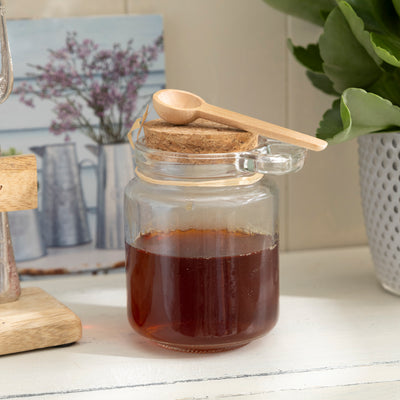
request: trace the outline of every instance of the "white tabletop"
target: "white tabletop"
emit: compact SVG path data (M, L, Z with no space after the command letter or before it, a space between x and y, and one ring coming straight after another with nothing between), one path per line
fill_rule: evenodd
M297 399L400 399L400 298L383 291L375 279L368 248L348 248L330 250L295 252L281 255L281 283L280 316L277 326L265 337L235 351L205 355L188 354L166 350L149 343L134 332L128 324L125 305L125 277L123 273L93 276L68 276L23 282L22 287L35 286L41 287L72 309L82 320L83 336L78 344L0 357L0 399L138 399L143 400L174 399L179 400L222 399L226 400Z

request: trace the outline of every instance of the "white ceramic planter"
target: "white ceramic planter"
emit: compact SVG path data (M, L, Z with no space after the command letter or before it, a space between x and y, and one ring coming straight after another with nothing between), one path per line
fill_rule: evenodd
M377 278L385 289L400 296L400 133L380 133L364 135L358 138L359 150L359 167L361 191L363 210L369 245L375 267Z

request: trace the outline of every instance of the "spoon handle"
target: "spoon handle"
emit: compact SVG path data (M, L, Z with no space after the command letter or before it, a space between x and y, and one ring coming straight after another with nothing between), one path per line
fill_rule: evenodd
M296 131L266 122L257 119L205 103L203 103L198 109L198 117L210 120L240 129L252 132L262 136L309 149L309 150L320 151L327 147L327 142L309 135L303 134Z

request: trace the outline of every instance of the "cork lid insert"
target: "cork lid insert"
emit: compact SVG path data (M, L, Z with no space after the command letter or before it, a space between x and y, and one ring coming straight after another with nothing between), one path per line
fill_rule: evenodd
M187 125L173 125L160 119L145 122L143 126L145 138L146 146L154 149L182 153L204 154L209 153L225 153L251 150L257 147L258 139L258 135L253 133L231 127L207 120L199 119Z

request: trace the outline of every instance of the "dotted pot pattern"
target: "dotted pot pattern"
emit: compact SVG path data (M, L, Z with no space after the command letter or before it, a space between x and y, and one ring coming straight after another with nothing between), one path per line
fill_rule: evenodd
M375 267L377 278L385 289L400 296L400 133L385 133L383 134L368 134L358 138L359 167L362 203L365 223L369 245Z

